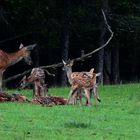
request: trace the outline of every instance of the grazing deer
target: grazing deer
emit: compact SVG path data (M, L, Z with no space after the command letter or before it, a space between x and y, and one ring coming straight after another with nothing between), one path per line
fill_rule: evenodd
M69 103L74 104L72 105L76 105L78 100L79 100L81 105L83 105L82 100L82 90L81 89L77 89L73 95L72 94L72 99L71 97Z
M45 73L46 71L49 75L48 71L45 70L40 68L33 68L30 75L28 76L30 77L26 77L26 75L24 76L20 82L20 89L23 89L24 88L31 83L35 84L34 85L33 97L36 97L45 96L45 91L47 90L46 86L47 87L45 83Z
M87 100L87 105L91 105L90 98L90 90L93 89L94 91L94 95L96 100L100 101L100 99L98 95L97 97L97 92L96 77L100 75L100 73L93 73L94 69L92 69L88 72L72 72L73 61L70 61L66 63L67 62L63 61L64 66L63 68L67 73L68 80L71 86L71 90L68 97L67 104L69 103L71 97L75 94L77 94L77 90L81 95L82 90L86 91L85 92L85 93Z
M7 68L8 67L17 63L23 59L24 59L27 64L31 65L30 51L34 49L33 48L37 45L35 44L27 46L24 47L23 44L20 44L19 50L13 53L8 53L4 51L0 50L0 89L2 92L2 86L3 74L4 72Z

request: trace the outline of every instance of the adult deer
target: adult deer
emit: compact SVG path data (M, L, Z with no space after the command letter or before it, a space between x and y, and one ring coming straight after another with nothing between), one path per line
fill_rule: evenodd
M90 90L93 89L94 89L94 95L96 99L96 100L100 101L100 99L98 95L97 94L97 90L96 77L100 75L100 73L93 73L94 69L91 69L90 72L72 72L73 61L68 61L67 63L63 60L64 67L63 68L67 73L68 80L71 86L71 90L68 97L67 104L68 104L72 96L79 90L80 90L80 94L84 89L87 100L87 105L91 105L90 96Z
M22 44L20 44L19 50L13 53L8 53L4 51L0 50L0 91L2 91L2 86L3 74L4 72L7 68L8 67L13 65L17 63L23 59L24 59L27 64L30 65L31 65L31 61L32 63L30 56L30 51L33 50L36 45L36 44L31 45L23 47L25 46Z

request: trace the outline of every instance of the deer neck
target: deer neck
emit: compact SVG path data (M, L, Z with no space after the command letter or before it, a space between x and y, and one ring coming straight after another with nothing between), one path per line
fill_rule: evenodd
M72 72L72 69L68 69L70 70L67 70L67 74L68 80L71 85L72 82L71 76Z
M14 65L15 64L21 60L23 59L23 53L24 55L23 50L19 50L19 51L12 53L7 53L8 59L8 66Z

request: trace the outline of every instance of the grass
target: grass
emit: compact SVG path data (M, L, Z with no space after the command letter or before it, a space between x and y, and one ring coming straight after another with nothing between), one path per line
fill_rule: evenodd
M129 84L127 85L105 86L99 86L100 95L102 102L98 105L94 106L94 100L92 99L93 106L90 107L77 105L75 106L70 105L64 106L44 107L40 105L35 105L23 103L0 103L0 140L94 140L136 140L140 139L140 84ZM50 93L61 96L67 97L70 88L51 88ZM22 93L31 98L32 90L23 90ZM9 93L18 92L15 90L10 90Z

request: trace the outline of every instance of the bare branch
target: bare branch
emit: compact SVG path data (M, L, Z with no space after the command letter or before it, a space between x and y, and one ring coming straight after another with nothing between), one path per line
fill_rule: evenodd
M114 34L111 29L107 21L104 11L102 9L102 12L106 26L107 26L107 28L111 34L109 39L107 40L105 44L104 44L98 48L89 53L86 54L80 57L73 59L75 61L79 61L87 58L93 54L97 52L107 46L113 37L113 33Z
M28 73L32 71L30 70L28 70L24 72L13 76L8 78L7 79L3 81L5 83L15 79L19 77L23 76Z
M30 73L32 69L25 71L24 72L13 76L8 78L2 82L4 82L4 83L8 82L17 78L25 75L26 74ZM42 69L48 68L52 68L61 67L62 65L62 63L60 63L51 65L46 66L42 66L38 68L44 68ZM51 76L55 76L55 74L52 74L46 70L45 70L47 74Z
M112 32L111 28L108 23L104 12L102 9L102 12L105 24L106 24L108 30L111 34L109 38L106 42L106 43L101 46L98 48L86 54L82 55L83 56L70 60L73 61L80 61L88 58L92 56L91 55L97 52L107 46L113 37L114 33ZM17 75L11 77L3 81L6 82L13 80L26 74L30 72L32 70L27 70L29 71L26 71ZM63 66L63 63L61 62L56 64L45 66L41 66L38 68L44 68L45 69L52 68L56 69L55 68Z

